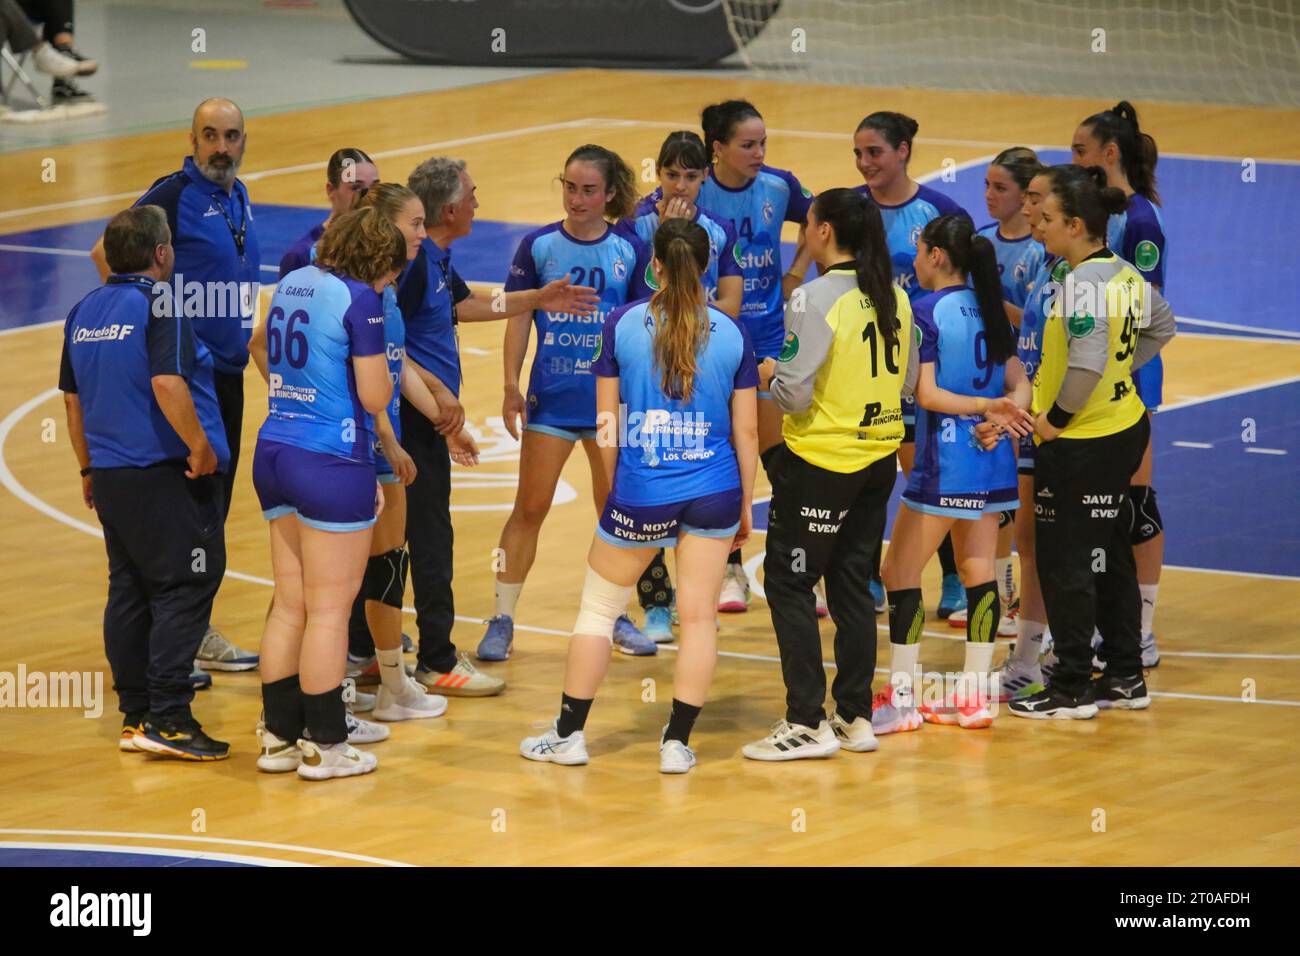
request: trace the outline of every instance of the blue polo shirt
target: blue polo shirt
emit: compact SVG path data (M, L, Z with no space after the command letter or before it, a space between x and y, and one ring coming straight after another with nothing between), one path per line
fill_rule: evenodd
M106 284L91 291L70 312L65 324L59 383L60 390L79 395L91 464L93 468L148 467L169 460L184 460L189 454L188 447L167 421L154 395L151 378L157 375L180 375L188 384L198 418L218 461L218 471L227 471L230 454L215 392L212 355L194 334L190 320L173 307L170 288L155 285L154 280L144 275L111 275Z
M193 325L195 335L210 349L216 370L226 374L241 374L249 359L248 349L260 279L260 253L252 209L244 183L237 180L230 194L204 177L190 156L185 158L182 170L158 179L134 205L158 205L166 212L175 252L173 287ZM236 239L242 234L242 254Z
M454 305L471 295L470 290L450 262L450 253L427 237L422 242L419 251L399 280L397 301L405 322L405 355L419 365L437 376L455 395L459 395L461 376Z

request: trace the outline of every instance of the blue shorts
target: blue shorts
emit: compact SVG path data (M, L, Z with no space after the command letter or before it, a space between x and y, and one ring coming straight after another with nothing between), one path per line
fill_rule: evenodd
M1154 412L1162 402L1163 380L1163 365L1161 355L1158 353L1140 368L1135 371L1132 376L1137 393L1148 410Z
M302 523L319 530L345 532L369 528L375 523L375 468L372 462L357 461L276 442L258 440L253 465L253 483L265 518L269 521L295 512Z
M1034 471L1034 466L1036 455L1036 447L1032 433L1031 435L1018 439L1017 454L1018 473L1024 475L1032 475Z
M902 415L902 420L905 427L905 435L904 442L915 442L916 405L914 398L903 397L900 402Z
M630 505L616 500L611 492L598 523L597 536L612 544L629 548L658 548L676 545L678 533L717 538L730 538L738 531L742 498L740 487L676 503L656 505Z
M581 428L529 423L525 427L525 431L530 431L562 438L572 442L580 440L594 440L598 436L595 428Z
M969 520L979 520L984 514L1012 510L1019 507L1019 488L1013 487L986 492L940 493L928 494L916 493L908 489L903 492L902 502L913 510L926 514L937 515Z

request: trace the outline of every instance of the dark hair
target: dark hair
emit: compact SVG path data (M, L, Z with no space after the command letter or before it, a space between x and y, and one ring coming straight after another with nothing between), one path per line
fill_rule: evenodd
M407 263L405 238L395 224L374 206L366 206L348 212L332 220L318 242L316 263L320 267L332 270L366 284L371 284L388 273L404 269Z
M750 119L762 119L761 114L749 101L737 99L709 105L702 110L701 121L706 151L712 156L715 142L726 143L730 141L738 125Z
M930 221L923 231L921 238L928 246L944 250L956 270L969 278L981 312L989 359L1001 365L1016 354L1017 344L1016 335L1006 315L995 249L989 239L976 233L973 222L965 215L949 214Z
M343 182L342 175L345 167L363 163L373 163L371 157L363 151L357 148L346 147L337 150L331 155L327 163L327 182L336 188Z
M649 309L661 318L655 331L653 349L656 364L660 370L662 392L689 402L698 368L697 355L709 336L709 323L705 321L707 301L701 278L710 261L710 244L708 234L700 224L675 217L666 221L656 230L653 242L654 254L664 268L664 285L651 296Z
M1048 171L1051 184L1050 193L1056 196L1063 215L1082 220L1091 239L1105 242L1109 216L1127 209L1128 199L1122 190L1108 185L1105 171L1099 166L1081 167L1070 163L1051 167Z
M586 144L573 151L565 161L564 168L575 162L588 162L598 167L604 179L606 191L612 191L615 196L606 204L605 217L616 222L630 217L634 211L639 198L633 172L618 154L599 145Z
M1082 123L1103 146L1116 142L1119 150L1121 165L1132 189L1156 205L1160 203L1156 185L1156 167L1158 160L1158 151L1154 138L1140 130L1136 108L1127 101L1122 101L1110 109L1087 117Z
M918 122L905 114L889 111L877 111L867 116L858 124L855 133L867 128L877 131L896 151L904 141L908 144L910 161L914 139L919 129Z
M829 224L840 247L854 254L858 290L866 296L875 309L882 338L890 350L897 348L899 325L891 258L879 209L864 194L848 188L832 188L818 194L811 205L816 220Z
M664 141L656 162L656 170L675 165L683 169L709 169L709 156L699 135L690 130L679 130L669 134Z
M103 238L103 248L111 271L116 274L142 273L153 267L153 252L158 245L170 244L171 236L165 211L157 205L142 205L123 210L111 218L106 227Z
M1016 146L1003 150L996 156L990 165L998 166L1005 170L1022 191L1026 190L1033 177L1043 172L1046 167L1041 163L1035 151L1027 147Z

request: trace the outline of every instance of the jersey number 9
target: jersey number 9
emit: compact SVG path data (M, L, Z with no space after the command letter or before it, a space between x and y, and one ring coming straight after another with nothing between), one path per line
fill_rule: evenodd
M308 341L304 331L295 328L296 322L309 323L310 317L305 310L295 310L289 317L283 332L277 326L277 322L284 323L284 311L279 306L272 308L267 318L267 341L268 359L271 364L279 364L282 352L285 359L292 368L300 369L305 366L308 356Z
M1117 361L1123 361L1131 356L1136 349L1137 333L1135 327L1136 320L1131 306L1125 316L1120 337L1120 350L1114 354Z
M976 389L982 389L988 385L993 375L993 363L989 361L986 332L981 330L976 332L974 339L974 358L976 367L983 373L981 377L972 378L972 386Z

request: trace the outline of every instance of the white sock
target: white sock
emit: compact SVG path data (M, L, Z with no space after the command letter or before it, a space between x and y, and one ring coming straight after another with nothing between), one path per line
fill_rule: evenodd
M1141 624L1141 635L1144 640L1151 636L1153 627L1153 621L1159 584L1140 584L1139 588L1142 599Z
M891 644L891 668L890 681L896 693L905 693L910 699L910 704L915 705L915 696L913 688L915 675L919 665L919 643L913 644Z
M1012 558L1009 556L995 558L995 576L1004 613L1015 597L1015 585Z
M495 600L496 608L494 613L498 616L507 616L513 618L515 610L524 582L514 583L508 583L497 578L495 586Z
M380 676L383 687L395 695L400 695L405 691L406 675L402 655L402 649L398 647L390 650L376 649L379 666Z
M973 673L977 675L985 674L989 671L994 649L994 641L983 642L967 641L965 645L965 658L963 671L968 674Z
M1044 623L1026 619L1022 617L1018 622L1018 636L1012 656L1013 662L1025 665L1033 664L1037 661L1042 649L1046 627Z

